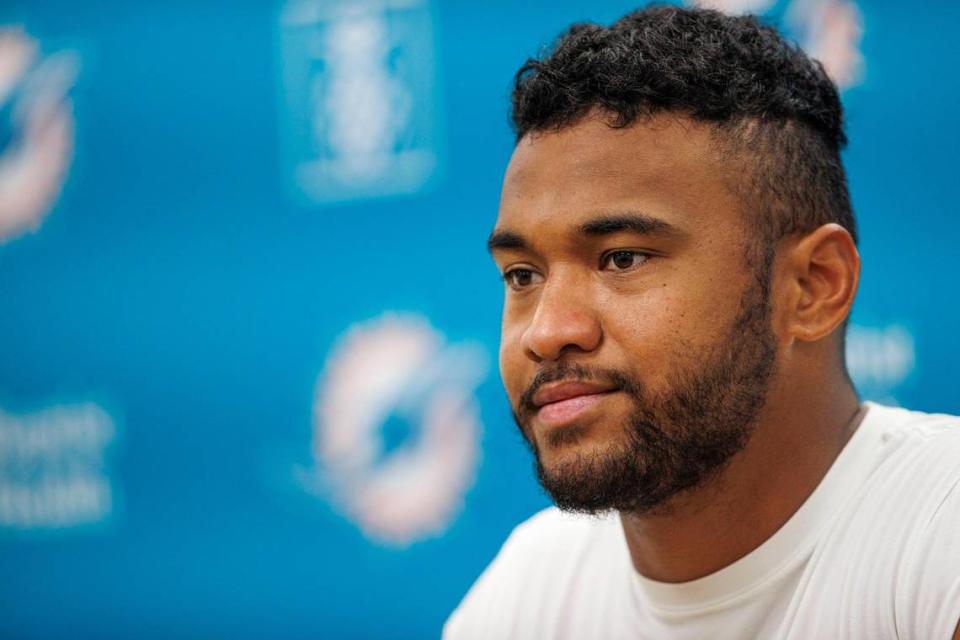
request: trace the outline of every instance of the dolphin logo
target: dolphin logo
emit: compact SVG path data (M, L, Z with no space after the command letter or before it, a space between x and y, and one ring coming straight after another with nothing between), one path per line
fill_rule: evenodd
M445 529L462 507L464 494L473 482L479 453L480 417L472 392L487 374L487 356L477 344L450 344L421 317L387 313L376 319L353 326L333 350L315 389L313 451L324 493L373 540L403 546Z
M37 229L59 195L72 157L74 124L71 104L67 94L75 79L78 67L76 56L69 52L62 52L42 58L38 55L38 43L18 27L0 28L0 241L7 240L29 231Z

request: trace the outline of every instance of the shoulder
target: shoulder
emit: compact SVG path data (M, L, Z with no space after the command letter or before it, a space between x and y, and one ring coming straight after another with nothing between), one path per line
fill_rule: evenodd
M888 406L872 402L866 402L871 414L876 414L878 420L888 427L888 431L910 433L917 436L926 437L943 435L949 437L957 433L957 429L960 429L960 416L941 413L935 413L912 410L900 407Z
M871 403L867 417L860 428L873 432L870 438L879 448L877 460L887 472L903 469L912 473L917 465L924 465L939 461L947 462L960 451L960 417L941 413L929 413Z
M536 615L542 624L556 605L564 600L564 596L585 569L600 569L599 564L618 562L620 547L626 552L617 516L592 517L568 514L551 507L536 514L515 528L495 558L471 588L444 627L444 639L525 637L528 625L538 622L530 617Z
M929 413L871 404L870 409L881 432L881 443L888 452L884 459L884 471L888 474L896 474L902 479L923 483L933 490L937 486L940 491L947 491L960 480L960 421L960 417L944 414Z
M874 521L875 538L881 540L894 538L893 532L902 531L900 549L888 549L891 559L897 558L895 601L897 629L906 637L951 637L960 618L960 416L928 413L873 405L882 421L882 439L889 451L870 485L876 490L864 497L865 502L876 503L875 513L883 515Z
M868 531L878 544L901 546L915 543L943 507L948 497L960 487L960 417L927 413L871 404L868 419L860 426L869 430L869 447L873 447L862 463L871 467L869 477L857 495L846 517L856 518L860 527Z

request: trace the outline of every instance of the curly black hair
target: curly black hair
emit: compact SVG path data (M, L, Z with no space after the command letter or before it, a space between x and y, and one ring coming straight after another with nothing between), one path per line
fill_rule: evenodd
M589 113L601 111L612 127L628 127L645 117L669 111L715 125L717 149L727 157L745 159L745 171L739 173L735 187L750 213L758 218L759 269L768 275L776 243L787 234L810 231L827 222L840 223L857 239L844 170L839 155L846 142L840 97L821 64L752 16L729 16L716 11L666 6L652 6L630 13L608 27L583 22L571 26L542 58L528 60L517 72L513 89L511 117L518 142L530 133L557 131L576 124Z

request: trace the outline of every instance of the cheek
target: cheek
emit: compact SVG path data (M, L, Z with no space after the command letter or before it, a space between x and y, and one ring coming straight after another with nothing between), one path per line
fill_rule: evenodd
M608 349L616 352L610 357L624 364L624 368L653 390L665 388L679 369L709 345L713 344L725 325L729 311L709 293L696 287L671 285L649 288L641 295L614 296L604 302L604 331Z
M524 380L528 374L526 369L530 366L530 362L524 355L522 344L522 329L515 324L508 323L505 317L501 332L499 356L499 363L501 378L508 396L514 401L523 391Z
M607 344L622 351L620 357L640 370L648 372L662 360L662 354L676 338L684 333L683 326L685 311L681 300L665 287L658 290L648 290L641 296L619 296L603 302L603 325Z

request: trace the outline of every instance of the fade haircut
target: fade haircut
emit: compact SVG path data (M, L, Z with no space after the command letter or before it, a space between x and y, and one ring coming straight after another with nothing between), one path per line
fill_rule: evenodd
M857 233L839 150L846 145L842 108L837 90L820 63L752 16L730 16L712 10L651 6L623 16L609 27L588 23L573 24L541 58L530 59L517 71L512 96L511 117L517 141L532 133L557 131L576 124L590 112L600 112L612 128L628 127L643 118L669 111L715 125L712 134L719 157L738 159L743 171L730 170L735 189L752 218L750 226L758 231L746 251L747 265L754 267L765 293L769 292L769 275L777 242L787 235L811 231L831 221L844 226L856 241Z

